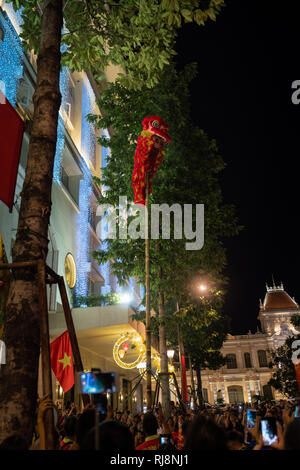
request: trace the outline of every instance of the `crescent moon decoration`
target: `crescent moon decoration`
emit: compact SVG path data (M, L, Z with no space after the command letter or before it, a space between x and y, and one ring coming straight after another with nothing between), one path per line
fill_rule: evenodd
M125 369L132 369L138 366L139 363L144 361L146 350L145 344L143 344L143 340L141 336L137 334L124 334L116 341L113 347L113 357L118 366ZM130 341L134 347L138 355L137 359L135 361L128 363L123 361L122 358L124 350L122 347L122 343L126 343Z

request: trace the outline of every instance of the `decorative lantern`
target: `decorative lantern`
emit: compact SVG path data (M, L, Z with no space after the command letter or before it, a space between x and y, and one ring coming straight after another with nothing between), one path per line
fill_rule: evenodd
M126 352L127 352L129 348L129 344L128 343L124 343L122 346L123 350Z

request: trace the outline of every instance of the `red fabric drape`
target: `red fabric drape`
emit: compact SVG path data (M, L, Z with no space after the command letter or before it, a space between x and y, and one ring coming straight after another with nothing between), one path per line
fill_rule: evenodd
M13 205L18 168L23 135L24 131L24 122L7 99L3 95L0 90L0 198L8 207L11 213Z

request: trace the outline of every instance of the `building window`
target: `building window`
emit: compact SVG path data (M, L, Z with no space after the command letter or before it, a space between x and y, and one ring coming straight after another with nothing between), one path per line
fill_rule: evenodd
M258 350L257 355L258 353L258 358L260 368L261 367L268 367L267 359L267 355L265 350Z
M245 366L246 368L250 368L252 367L250 353L246 352L244 354Z
M203 398L204 402L208 403L208 392L207 388L203 388L202 391Z
M230 369L236 369L237 367L236 355L234 354L227 354L226 356L227 364L227 368Z
M274 397L273 396L272 387L270 385L266 384L267 385L263 385L262 390L263 388L263 395L266 400L273 400Z

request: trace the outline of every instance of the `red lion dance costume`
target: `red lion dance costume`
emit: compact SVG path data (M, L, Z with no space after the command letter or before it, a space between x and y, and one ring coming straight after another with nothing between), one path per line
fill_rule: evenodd
M146 117L143 121L143 130L141 134L138 138L136 151L135 153L134 168L132 176L132 185L134 192L134 204L140 204L145 205L146 189L146 173L148 170L149 186L149 195L152 191L152 179L155 174L165 155L164 144L170 142L171 140L167 133L168 131L169 125L163 122L162 118L158 116L153 116L151 117Z

